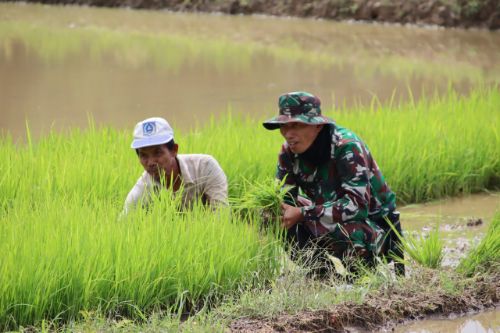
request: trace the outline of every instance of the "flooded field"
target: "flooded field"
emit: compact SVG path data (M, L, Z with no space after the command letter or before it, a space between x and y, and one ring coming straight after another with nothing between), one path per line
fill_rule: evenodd
M231 111L244 113L258 120L275 112L276 97L284 91L309 90L320 96L325 106L343 107L370 103L374 96L384 103L409 98L408 91L416 98L434 91L445 92L450 86L465 93L472 87L500 82L500 65L497 60L500 53L500 33L481 31L444 30L344 23L290 18L252 17L236 17L115 9L102 9L66 6L62 7L1 3L0 11L0 130L17 138L23 138L27 120L34 135L76 126L86 127L90 116L98 123L127 129L139 119L154 115L166 116L177 128L189 129L205 123L212 115L219 116Z
M486 230L487 225L493 216L496 210L500 209L500 193L486 193L445 199L424 204L408 205L400 209L402 213L402 218L408 230L416 230L428 228L429 225L439 223L443 232L458 232L459 235L466 236L471 227L475 230L482 231Z
M430 203L414 205L409 205L401 208L401 220L406 231L413 232L428 232L437 226L440 232L440 236L445 240L445 256L443 262L443 266L455 266L460 258L462 258L473 245L477 244L484 235L495 213L500 210L500 193L486 193L466 196L435 201Z
M419 321L405 325L400 326L390 331L397 333L440 333L444 332L451 333L491 333L500 332L500 310L496 309L477 314L444 319L430 319Z

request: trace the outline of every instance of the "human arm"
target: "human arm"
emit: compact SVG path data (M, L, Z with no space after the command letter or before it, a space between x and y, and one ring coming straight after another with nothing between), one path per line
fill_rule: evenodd
M300 207L297 207L289 205L285 203L282 203L281 206L282 213L281 224L282 227L288 229L292 227L302 220L303 218L302 212Z
M288 229L292 227L303 219L301 208L296 206L299 202L298 189L293 172L292 154L287 149L286 143L284 144L279 155L276 176L277 180L282 181L284 180L283 185L289 188L284 200L281 204L281 209L282 213L281 222L281 227Z
M282 187L287 187L287 194L285 195L284 202L285 203L292 206L296 206L297 201L298 197L298 188L295 176L293 172L293 156L287 147L288 147L286 143L282 145L281 150L278 156L278 161L276 171L276 180L282 183Z

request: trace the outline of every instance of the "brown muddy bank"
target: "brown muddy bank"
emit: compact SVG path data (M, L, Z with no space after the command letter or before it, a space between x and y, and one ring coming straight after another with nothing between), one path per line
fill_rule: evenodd
M337 20L352 20L372 22L384 22L405 24L434 25L448 27L461 27L465 28L474 27L484 28L495 30L500 28L500 0L477 0L473 1L463 0L323 0L319 1L309 0L278 0L274 1L260 0L220 0L216 1L202 0L46 0L29 0L26 2L37 2L49 4L73 4L110 7L125 7L145 9L166 9L174 11L203 12L219 12L227 14L264 14L280 16L310 17Z
M489 276L477 277L473 280L463 281L462 286L456 289L446 285L446 281L439 277L437 272L429 270L417 273L410 279L399 285L391 285L381 288L377 292L368 294L362 303L347 302L335 305L328 309L317 311L303 311L296 314L284 314L274 318L243 318L235 321L230 325L231 332L258 332L262 333L277 332L347 332L353 327L371 331L384 327L389 329L408 320L421 319L431 315L446 315L481 311L485 309L498 306L500 299L500 276L496 274Z

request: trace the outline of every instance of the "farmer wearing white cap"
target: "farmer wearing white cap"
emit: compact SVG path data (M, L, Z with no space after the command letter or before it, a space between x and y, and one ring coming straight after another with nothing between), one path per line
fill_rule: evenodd
M178 154L178 145L174 140L174 133L168 122L164 118L155 117L144 120L136 124L131 148L135 149L141 164L145 170L127 196L124 207L124 214L139 203L146 206L150 203L152 194L163 186L175 193L182 189L182 208L190 207L197 200L201 200L204 204L215 206L222 204L227 204L227 179L219 164L212 156L203 154Z

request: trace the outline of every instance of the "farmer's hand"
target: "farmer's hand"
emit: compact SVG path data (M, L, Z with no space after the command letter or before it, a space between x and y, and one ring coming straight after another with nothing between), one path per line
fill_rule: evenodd
M284 228L288 229L292 227L300 221L303 217L300 208L283 203L281 204L282 214L282 219L281 226Z

